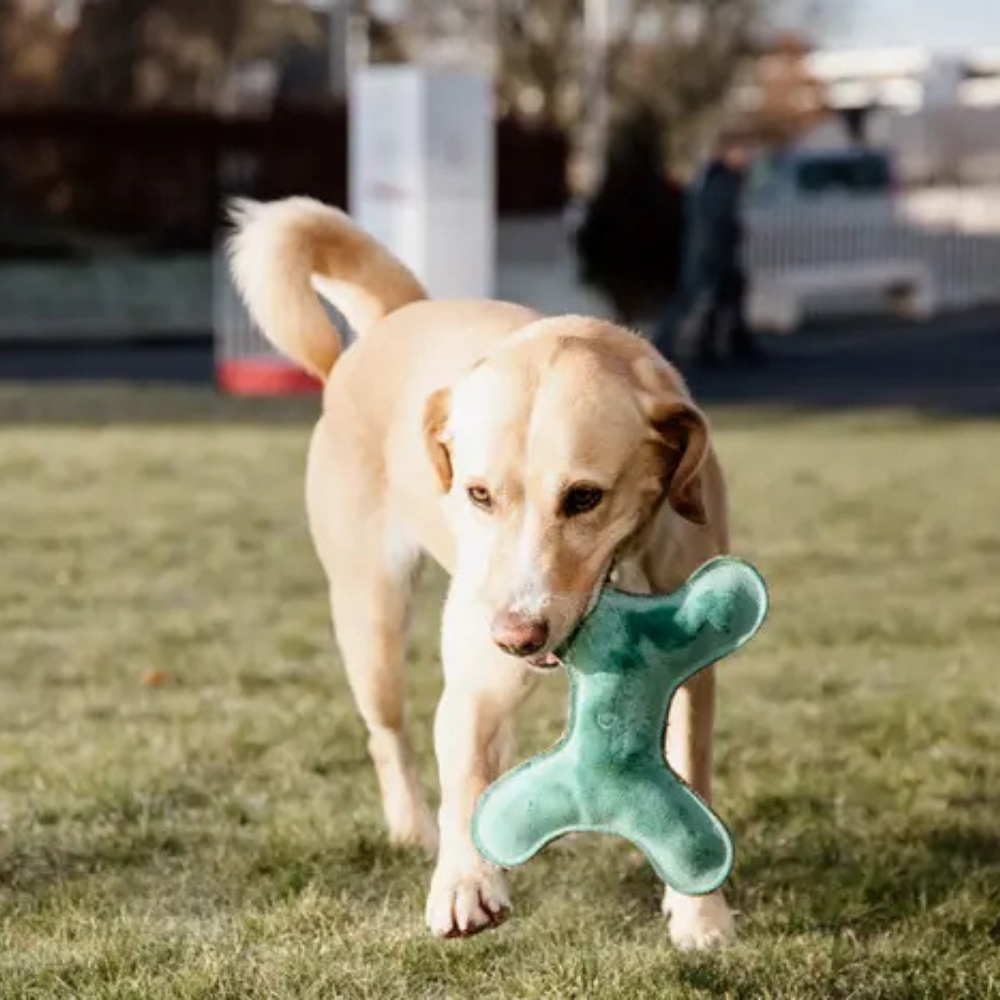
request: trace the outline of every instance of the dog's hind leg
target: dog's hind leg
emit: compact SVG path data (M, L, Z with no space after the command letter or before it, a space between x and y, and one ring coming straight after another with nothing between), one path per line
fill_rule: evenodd
M330 471L315 438L310 458L309 510L313 535L329 581L332 616L337 642L355 701L369 732L368 746L377 774L390 837L396 843L418 845L433 853L437 847L436 821L427 807L405 721L403 665L411 600L421 559L420 549L401 531L392 529L375 503L357 503L341 489L330 490Z

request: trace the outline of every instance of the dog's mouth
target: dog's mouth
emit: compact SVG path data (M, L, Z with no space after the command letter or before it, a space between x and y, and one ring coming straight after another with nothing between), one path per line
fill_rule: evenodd
M562 666L562 661L554 652L547 652L526 658L526 662L532 667L538 670L544 671L548 671Z
M618 563L617 552L609 562L603 573L598 576L599 584L592 590L587 604L576 623L567 636L556 648L563 649L567 644L583 622L594 609L604 588L610 584ZM548 651L524 658L525 662L534 669L543 672L547 672L563 666L563 660L555 651Z

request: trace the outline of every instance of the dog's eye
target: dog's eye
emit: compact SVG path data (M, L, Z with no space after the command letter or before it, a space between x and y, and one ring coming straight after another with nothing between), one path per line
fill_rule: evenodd
M471 502L477 507L485 511L491 510L493 503L492 498L488 490L484 486L477 484L467 487L467 494Z
M562 498L561 511L564 516L571 517L578 516L593 510L601 503L606 493L598 487L592 486L578 486L568 489Z

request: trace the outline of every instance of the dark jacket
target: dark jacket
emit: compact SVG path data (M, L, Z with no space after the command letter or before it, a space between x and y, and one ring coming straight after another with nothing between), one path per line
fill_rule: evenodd
M742 272L743 225L741 215L741 202L743 186L743 175L717 160L709 164L694 186L688 197L688 253L685 272L689 283L701 290L718 290L721 285L731 281Z

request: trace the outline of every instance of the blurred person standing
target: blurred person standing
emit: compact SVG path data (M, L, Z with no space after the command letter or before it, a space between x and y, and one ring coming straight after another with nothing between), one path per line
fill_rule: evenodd
M574 235L580 281L610 300L617 322L630 327L657 315L665 298L675 291L680 275L684 222L683 189L666 174L664 131L659 118L649 110L640 107L621 119L611 132L601 183L590 202L583 206L581 222Z
M680 360L691 359L706 367L718 366L726 354L745 365L759 363L764 357L746 317L747 280L743 260L744 240L743 195L752 153L748 142L738 133L726 133L719 136L709 161L694 182L687 198L686 250L679 296L667 305L654 338L661 351Z

